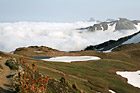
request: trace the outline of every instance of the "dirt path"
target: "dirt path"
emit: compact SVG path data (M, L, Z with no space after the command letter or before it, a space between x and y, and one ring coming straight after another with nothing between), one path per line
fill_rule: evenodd
M15 72L13 71L11 71L9 67L5 65L6 59L7 58L2 58L0 59L0 63L3 67L3 70L1 70L0 75L0 93L12 93L10 92L12 88L12 80L9 78L6 77L10 75Z
M60 73L60 74L64 74L69 77L71 77L77 79L81 81L88 82L88 80L80 77L74 76L76 75L67 74L63 72L52 68L41 66L37 65L37 67L38 67L49 70L53 72Z

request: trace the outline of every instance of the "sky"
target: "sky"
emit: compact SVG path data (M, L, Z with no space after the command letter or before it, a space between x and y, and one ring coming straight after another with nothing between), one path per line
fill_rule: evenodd
M92 17L97 20L99 20L103 21L109 18L114 19L121 18L136 19L140 19L140 11L139 13L140 7L140 0L0 0L0 22L10 22L25 21L44 22L70 22L81 21L85 21Z

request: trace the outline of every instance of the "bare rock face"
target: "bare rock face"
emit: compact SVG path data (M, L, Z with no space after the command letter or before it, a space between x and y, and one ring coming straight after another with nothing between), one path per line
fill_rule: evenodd
M127 30L136 29L136 26L135 28L134 23L129 20L125 18L121 18L115 22L116 24L115 30Z

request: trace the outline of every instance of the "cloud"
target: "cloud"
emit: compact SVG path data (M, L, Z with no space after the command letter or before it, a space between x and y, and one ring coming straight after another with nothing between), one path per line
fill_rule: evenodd
M116 32L110 31L104 31L88 32L84 32L83 30L82 33L78 33L82 31L79 30L75 30L78 28L81 28L93 25L95 23L93 22L84 22L66 23L61 23L43 22L17 22L13 23L0 23L0 50L2 51L9 52L14 50L19 47L24 47L37 45L40 46L45 46L49 47L63 51L76 51L81 50L85 48L90 45L94 45L99 44L111 39L117 39L121 37L129 35L134 33L137 31L114 31Z

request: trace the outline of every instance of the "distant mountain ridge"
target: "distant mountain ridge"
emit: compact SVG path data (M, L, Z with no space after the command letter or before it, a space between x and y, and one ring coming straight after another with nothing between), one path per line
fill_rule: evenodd
M104 30L102 31L109 30L113 30L114 31L119 30L117 31L122 30L137 30L140 23L140 20L132 20L132 21L128 19L124 18L120 18L117 20L109 19L109 21L102 22L98 24L93 24L95 25L84 28L81 28L81 30L95 31L100 30Z
M125 37L123 37L117 40L110 40L106 42L102 43L98 45L91 45L84 49L86 50L90 50L103 51L110 51L119 46L125 44L138 43L140 42L140 31L138 32L133 34Z

